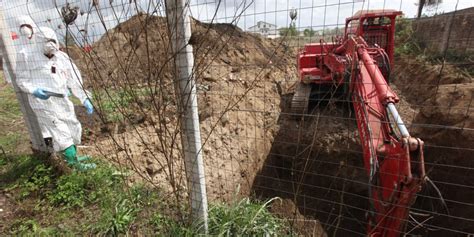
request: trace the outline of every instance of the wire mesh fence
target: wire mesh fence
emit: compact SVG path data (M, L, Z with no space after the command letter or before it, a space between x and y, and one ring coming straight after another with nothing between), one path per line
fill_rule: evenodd
M244 197L260 200L279 198L270 204L269 210L288 224L288 233L323 236L367 235L367 231L375 228L401 235L448 236L466 236L474 233L472 162L474 129L471 106L473 98L473 4L468 0L448 1L424 8L422 17L417 20L418 1L356 1L348 0L304 1L273 0L257 1L194 1L184 1L189 14L192 34L187 43L192 46L194 58L191 78L195 81L201 145L198 150L203 156L207 197L210 203L225 202L229 203ZM51 98L65 104L49 104L57 114L37 113L46 105L29 91L21 87L18 93L30 93L29 102L39 123L43 138L51 137L55 146L59 138L46 132L79 129L78 152L109 161L121 169L133 171L130 180L141 180L160 188L172 204L187 206L189 193L197 183L186 182L185 154L188 147L182 145L185 108L193 99L178 89L177 79L184 68L179 66L179 53L172 47L177 39L170 37L177 29L167 18L165 1L72 1L2 2L7 28L1 31L12 39L11 61L18 80L42 81L31 88L57 86L34 68L50 69L51 61L42 51L21 51L40 44L40 40L33 41L47 26L56 33L64 58L62 62L53 61L69 75L52 79L67 80L62 98ZM401 161L410 144L402 137L387 105L394 102L411 136L423 139L426 176L421 177L421 190L410 189L407 178L393 184L380 181L381 176L398 177L403 167ZM306 85L310 94L301 114L295 111L295 98L301 84ZM390 90L381 95L376 88L378 83L362 84L373 76L371 68L390 84ZM21 14L32 18L37 27L32 27L34 37L26 38L18 18ZM418 173L420 149L414 149L408 172ZM18 69L20 51L30 55L28 67ZM405 203L396 202L409 193L416 193L416 201ZM364 64L360 47L370 49L368 55L375 60ZM96 112L90 116L82 104L88 98ZM394 20L383 18L393 10L404 12ZM393 91L395 95L390 101L371 103ZM358 18L346 23L346 18L372 13L372 19ZM407 215L397 216L391 209L410 210ZM363 28L365 44L351 40L361 34ZM67 120L67 115L74 112L80 122ZM177 208L171 212L190 213L190 208ZM378 224L401 221L401 227ZM368 153L377 156L379 167L372 158L366 158ZM54 150L61 152L77 140ZM400 144L402 151L389 150ZM58 126L54 117L64 124L64 128ZM388 30L392 22L395 26L393 33ZM31 101L37 101L41 107L35 107ZM346 42L357 42L357 48ZM382 213L388 216L374 218Z

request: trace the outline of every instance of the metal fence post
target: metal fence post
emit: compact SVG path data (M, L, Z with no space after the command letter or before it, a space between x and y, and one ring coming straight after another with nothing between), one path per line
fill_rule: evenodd
M191 34L191 20L188 14L189 7L184 0L166 0L166 9L172 47L172 51L175 55L175 67L177 71L177 76L176 91L180 93L182 118L181 129L187 180L192 211L192 217L197 221L204 223L204 230L207 234L208 227L207 220L208 215L207 210L208 209L204 169L201 144L196 87L193 75L194 59L192 46L188 44Z
M19 102L21 111L22 111L25 122L29 131L32 148L34 151L45 152L49 152L43 140L40 128L38 122L37 118L31 108L28 102L28 98L26 94L20 91L16 81L16 75L13 68L15 49L10 35L10 31L4 17L3 7L0 6L0 48L6 68L2 68L7 71L10 76L12 84Z

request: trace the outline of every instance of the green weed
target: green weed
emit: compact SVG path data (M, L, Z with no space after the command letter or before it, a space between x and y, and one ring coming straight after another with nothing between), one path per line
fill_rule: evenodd
M101 111L105 114L108 121L113 122L119 122L124 120L128 115L132 113L130 110L132 105L138 105L137 102L141 106L148 104L143 102L145 101L145 98L151 96L151 90L147 88L143 88L144 89L122 90L113 91L111 90L97 93L94 95L94 99Z
M19 220L13 224L11 230L11 234L13 234L17 236L58 236L59 234L58 230L54 228L49 227L42 227L36 220L32 219L27 219L25 220Z
M164 215L161 213L156 213L150 218L150 223L154 228L156 234L162 236L194 236L198 235L196 226L188 226L183 223L179 221L174 220L168 216Z
M49 171L47 171L45 166L37 167L44 163L40 159L32 157L27 155L22 156L1 156L5 163L1 170L0 177L0 188L2 189L9 190L21 187L31 186L31 180L35 180L40 179L41 174L49 174ZM37 183L41 184L42 182L38 180Z
M117 185L115 184L120 184L120 180L115 179L112 173L115 171L110 167L99 166L97 169L86 172L75 172L69 175L59 177L59 178L56 182L56 186L54 190L52 190L48 197L49 201L54 205L62 205L68 207L83 207L84 205L94 203L110 193L112 187Z
M281 235L284 229L284 225L282 221L271 214L267 208L268 206L274 199L268 201L263 203L259 202L253 202L248 198L244 198L239 201L235 202L230 205L222 204L213 204L209 210L209 234L219 236L274 236Z
M253 202L247 197L229 204L211 204L209 211L208 222L208 234L211 236L276 236L285 235L286 227L283 221L279 219L269 212L268 206L274 199L264 202ZM157 234L167 236L194 236L202 234L203 224L196 224L186 225L167 216L160 213L156 213L152 217L150 222L154 227Z
M103 214L100 223L97 228L100 232L98 233L115 236L128 232L130 226L134 221L138 212L140 211L140 206L128 199L124 198L115 203L114 209L107 209L103 210Z
M395 36L396 46L394 52L396 56L405 55L419 55L422 53L422 49L423 45L419 42L415 36L415 32L412 26L412 22L405 18L398 18L395 26L396 26Z
M0 166L3 166L7 164L7 158L4 154L0 154Z
M9 233L15 235L47 236L64 235L66 231L71 235L97 234L115 236L133 234L135 230L140 229L141 233L154 233L161 236L195 236L200 234L202 229L202 223L187 223L170 213L177 213L176 209L186 209L185 205L174 207L167 206L167 201L161 198L159 190L152 189L142 184L135 184L130 186L125 182L124 175L108 165L98 162L98 168L85 172L76 172L58 177L51 168L44 164L42 160L31 156L21 156L14 159L1 158L6 160L6 164L0 167L1 188L20 197L18 201L18 207L27 210L32 210L30 218L10 222ZM283 222L271 214L268 210L268 206L271 201L265 202L254 202L246 198L227 204L211 204L209 212L209 236L267 236L284 235L286 228Z
M24 181L20 185L21 188L20 195L23 198L28 196L33 193L39 193L50 185L52 180L52 168L48 167L44 164L38 164L34 169L31 174L24 174L22 178Z
M49 201L54 205L63 205L67 207L82 207L86 204L87 200L87 194L86 190L88 182L87 178L82 175L72 175L68 176L64 176L60 177L56 184L56 188L48 196Z

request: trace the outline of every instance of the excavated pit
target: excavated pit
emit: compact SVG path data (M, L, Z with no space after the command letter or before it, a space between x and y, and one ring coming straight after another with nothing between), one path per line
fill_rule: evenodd
M263 168L259 173L253 186L257 195L262 198L269 198L275 195L293 203L288 209L282 210L286 217L294 221L294 226L303 234L307 235L326 236L326 232L331 235L337 227L337 234L341 236L353 235L357 233L364 233L365 212L367 205L367 175L363 168L362 151L358 141L357 127L348 103L323 103L313 107L311 113L302 120L295 120L293 115L289 113L291 94L282 100L282 113L279 119L280 128Z

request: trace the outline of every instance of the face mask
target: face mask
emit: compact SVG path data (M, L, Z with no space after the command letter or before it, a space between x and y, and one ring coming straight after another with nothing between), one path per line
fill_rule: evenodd
M43 49L45 54L48 55L53 55L58 51L57 46L55 43L51 42L47 42L44 47L44 49Z
M26 26L24 26L20 28L20 31L21 35L29 39L31 39L33 34L33 32L31 28Z

